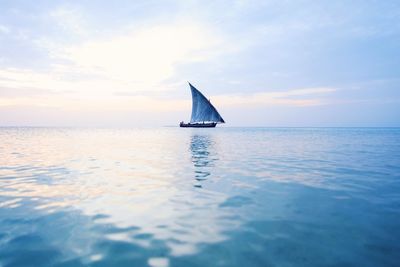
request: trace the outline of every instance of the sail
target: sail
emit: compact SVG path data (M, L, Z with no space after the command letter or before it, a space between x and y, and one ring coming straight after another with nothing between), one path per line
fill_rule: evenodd
M191 123L200 122L218 122L225 123L225 122L216 109L210 102L202 93L189 83L191 89L192 97L192 106Z

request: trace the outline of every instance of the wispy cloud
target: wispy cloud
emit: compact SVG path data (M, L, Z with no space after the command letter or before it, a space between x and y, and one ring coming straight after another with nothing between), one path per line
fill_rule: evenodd
M59 28L65 32L72 34L81 35L87 34L89 32L85 26L86 23L84 19L84 16L81 11L76 8L69 6L60 6L50 12L49 17L53 19L55 23L59 26Z
M44 89L28 88L8 88L0 87L0 98L11 98L30 97L34 97L52 94L54 93L53 91Z
M139 84L140 88L147 87L151 88L174 75L176 65L180 63L185 63L208 60L211 57L216 56L217 46L222 45L222 38L200 24L189 22L181 22L168 25L160 25L148 27L105 40L93 41L85 43L81 45L65 47L61 50L57 51L57 55L70 62L81 69L98 74L113 80L135 85Z
M0 23L0 34L7 34L11 32L11 31L8 26L2 25Z
M190 98L167 98L152 97L145 94L129 95L119 93L94 97L84 97L68 92L54 94L44 91L37 91L35 95L30 94L24 95L18 93L18 97L3 95L0 94L0 106L36 106L55 107L66 110L114 110L139 111L170 111L189 110L191 103ZM284 91L264 92L252 94L228 94L211 96L211 101L219 107L224 108L234 107L249 108L271 106L287 106L298 107L313 106L329 104L324 95L335 92L336 88L306 88Z
M225 106L229 107L234 106L248 107L267 106L274 106L278 105L285 106L310 106L323 105L329 103L322 96L336 91L336 88L322 87L320 88L307 88L284 91L279 91L265 92L250 94L232 94L222 95L216 96L212 98L213 102L218 103L218 106Z
M46 50L52 61L49 68L43 70L38 70L18 68L0 68L0 88L32 88L37 90L62 91L75 91L77 95L83 96L112 95L118 92L127 92L131 94L137 91L159 91L171 89L169 83L165 81L173 77L176 73L177 65L193 62L201 62L216 57L225 51L219 48L225 41L222 37L200 23L190 22L173 23L166 25L157 25L129 31L122 35L109 37L105 39L94 40L73 45L59 44L43 39L36 42L37 45ZM65 16L64 11L57 11L57 16Z
M111 36L72 45L58 44L45 39L38 40L36 44L46 50L53 62L44 71L31 69L15 68L0 68L0 106L30 106L53 107L68 110L141 110L178 110L189 108L190 102L186 100L174 99L165 100L152 96L151 92L171 90L183 84L175 81L167 81L176 75L176 69L179 65L206 61L226 52L222 48L226 40L211 29L202 24L191 21L179 21L168 24L147 26L137 29L128 29L123 35ZM69 12L64 9L59 9L51 13L64 28L79 33L84 31L75 15L69 19Z

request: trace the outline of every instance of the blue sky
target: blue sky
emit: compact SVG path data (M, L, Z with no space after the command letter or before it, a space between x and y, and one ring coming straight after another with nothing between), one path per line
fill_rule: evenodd
M191 99L188 80L212 100L229 126L400 126L400 1L128 1L0 1L0 125L65 126L141 126L174 125L190 117Z

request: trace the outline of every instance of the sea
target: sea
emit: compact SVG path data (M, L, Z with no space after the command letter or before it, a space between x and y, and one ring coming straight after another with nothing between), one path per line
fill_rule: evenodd
M0 128L0 267L91 266L207 267L220 266L336 266L391 267L400 266L400 128L250 128L218 127L214 129L185 129L170 127L126 129L52 128Z

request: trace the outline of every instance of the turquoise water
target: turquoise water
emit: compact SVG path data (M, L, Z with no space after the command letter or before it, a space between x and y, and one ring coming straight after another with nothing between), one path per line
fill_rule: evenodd
M152 266L156 267L179 266L400 266L400 129L380 128L234 128L199 129L162 128L146 129L62 129L40 128L0 128L0 266Z

